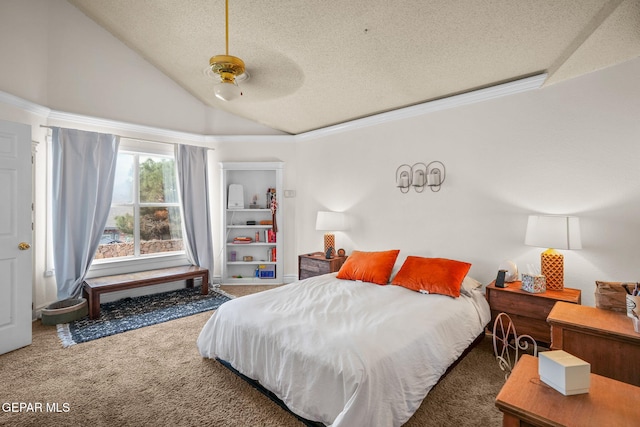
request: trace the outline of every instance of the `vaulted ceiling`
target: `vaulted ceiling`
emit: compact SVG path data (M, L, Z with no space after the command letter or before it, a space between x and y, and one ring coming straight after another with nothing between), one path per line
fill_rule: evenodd
M229 0L229 54L244 59L250 78L240 84L244 96L229 103L214 97L212 78L205 73L210 56L225 54L225 0L68 0L96 22L142 56L205 104L291 134L296 134L545 72L548 85L640 56L640 0L351 0L337 1L297 0Z

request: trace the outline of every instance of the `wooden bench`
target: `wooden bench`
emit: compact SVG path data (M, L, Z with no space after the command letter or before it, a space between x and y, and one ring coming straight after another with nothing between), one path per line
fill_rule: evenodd
M100 295L104 293L112 292L135 288L182 280L186 280L187 287L193 287L195 278L202 277L201 293L204 295L208 294L209 270L191 265L189 266L184 266L151 270L126 274L108 276L85 279L83 285L83 296L88 300L89 315L90 319L95 319L99 317L100 313Z

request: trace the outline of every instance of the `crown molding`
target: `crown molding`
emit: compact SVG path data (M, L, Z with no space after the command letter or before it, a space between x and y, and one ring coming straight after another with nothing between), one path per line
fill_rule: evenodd
M121 132L144 135L144 138L155 137L183 141L205 146L218 143L246 143L250 142L271 143L287 143L311 140L358 129L409 118L498 98L540 88L546 79L548 74L544 73L533 76L428 102L374 115L295 135L209 135L197 134L100 118L54 110L23 99L5 92L0 91L0 102L16 107L30 113L38 115L50 120L58 120L81 125L106 128ZM135 136L127 136L135 140Z
M540 88L547 78L547 73L533 76L468 92L439 99L382 113L307 132L296 135L298 141L304 141L316 139L343 132L409 118L480 102Z
M271 143L290 143L296 141L296 135L204 135L204 141L210 144L215 143L246 143L250 142Z
M147 138L150 136L194 142L200 144L205 142L205 135L178 131L131 123L114 120L106 119L54 110L51 111L47 118L50 120L58 120L86 126L104 127L119 132L142 134ZM135 139L135 135L130 137Z
M52 110L48 108L16 96L6 92L0 91L0 102L17 108L29 113L33 114L47 118Z

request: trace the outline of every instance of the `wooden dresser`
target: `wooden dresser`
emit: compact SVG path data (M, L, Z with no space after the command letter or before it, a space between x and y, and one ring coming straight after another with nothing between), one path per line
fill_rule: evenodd
M503 412L503 427L545 426L568 426L591 427L618 426L637 426L640 419L640 388L591 373L589 393L565 396L541 381L538 372L538 358L525 354L516 364L512 373L495 400L496 408Z
M338 256L328 259L326 258L324 253L320 252L299 255L299 268L298 277L300 280L319 275L330 273L337 272L346 260L347 256Z
M635 385L640 387L640 334L634 331L632 320L623 313L586 306L576 306L571 304L557 303L546 319L551 326L552 336L551 349L556 350L563 350L591 364L591 372L597 374Z
M514 323L518 335L526 334L532 336L536 341L548 345L551 341L550 327L546 320L548 315L555 304L559 301L575 304L581 304L581 291L577 289L565 288L561 291L549 290L542 293L530 293L522 290L520 281L508 283L508 287L502 288L495 287L495 281L486 287L486 297L490 305L492 318L490 327L492 328L497 315L502 312L507 313Z

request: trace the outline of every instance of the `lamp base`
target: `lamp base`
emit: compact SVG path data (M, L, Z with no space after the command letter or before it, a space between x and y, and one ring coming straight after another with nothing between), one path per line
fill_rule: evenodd
M335 235L330 233L326 233L325 235L324 233L324 253L326 254L330 247L331 248L335 248Z
M563 263L563 255L553 249L549 249L541 254L541 273L545 276L547 289L556 290L564 290Z

